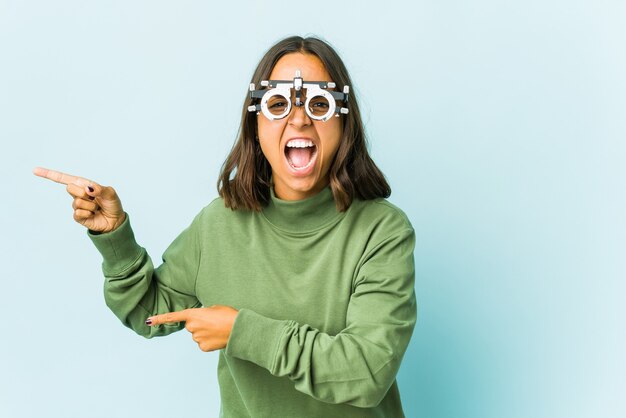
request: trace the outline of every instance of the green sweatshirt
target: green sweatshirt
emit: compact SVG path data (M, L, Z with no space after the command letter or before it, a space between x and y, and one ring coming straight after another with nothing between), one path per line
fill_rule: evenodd
M404 213L384 199L365 201L355 200L346 212L337 212L329 187L316 195L303 201L282 201L274 196L262 212L234 211L225 207L222 199L217 199L204 208L165 251L162 264L156 270L145 250L136 243L128 218L116 231L90 237L103 256L104 288L106 303L124 324L145 337L165 335L184 328L184 323L149 327L144 322L148 316L202 306L229 305L239 310L226 348L220 351L218 368L221 402L220 416L228 418L341 417L403 417L396 376L416 322L416 304L414 292L414 231Z

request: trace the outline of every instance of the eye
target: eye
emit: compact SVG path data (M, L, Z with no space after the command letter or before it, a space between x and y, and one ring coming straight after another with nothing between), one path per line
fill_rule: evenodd
M309 106L309 110L311 114L317 117L323 117L329 110L330 106L328 100L323 96L316 96L310 99Z
M329 104L326 98L322 96L317 96L312 98L309 104L310 108L324 109L328 109L329 105Z
M316 102L312 103L311 107L321 108L326 109L329 107L328 103L325 101L318 101L320 102Z
M279 116L286 112L289 107L289 103L285 97L279 94L278 94L269 98L267 102L267 108L269 112L276 116Z

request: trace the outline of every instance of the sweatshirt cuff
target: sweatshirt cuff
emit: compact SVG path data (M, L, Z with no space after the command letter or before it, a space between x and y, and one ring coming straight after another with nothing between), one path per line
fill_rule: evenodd
M103 257L103 262L102 267L105 274L109 276L113 276L122 273L136 261L142 254L143 248L138 245L135 239L130 223L128 213L124 221L117 229L110 232L104 233L100 233L88 230L87 233L89 237Z
M234 323L225 351L227 355L252 362L266 369L272 373L275 365L278 347L281 339L287 332L290 321L272 319L261 315L249 309L240 309Z

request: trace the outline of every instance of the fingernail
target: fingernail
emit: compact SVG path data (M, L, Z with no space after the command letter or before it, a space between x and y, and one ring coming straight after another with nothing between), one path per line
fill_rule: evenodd
M152 321L151 319L147 319L145 322L145 324L149 326L152 325Z
M93 193L94 192L94 188L93 188L90 186L88 186L88 190Z

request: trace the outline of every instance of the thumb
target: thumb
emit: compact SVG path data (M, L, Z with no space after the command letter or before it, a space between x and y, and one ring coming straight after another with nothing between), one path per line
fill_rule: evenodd
M152 326L157 325L171 323L175 323L185 321L187 321L189 316L189 310L185 310L181 311L168 313L156 315L150 317L145 321L146 325Z

